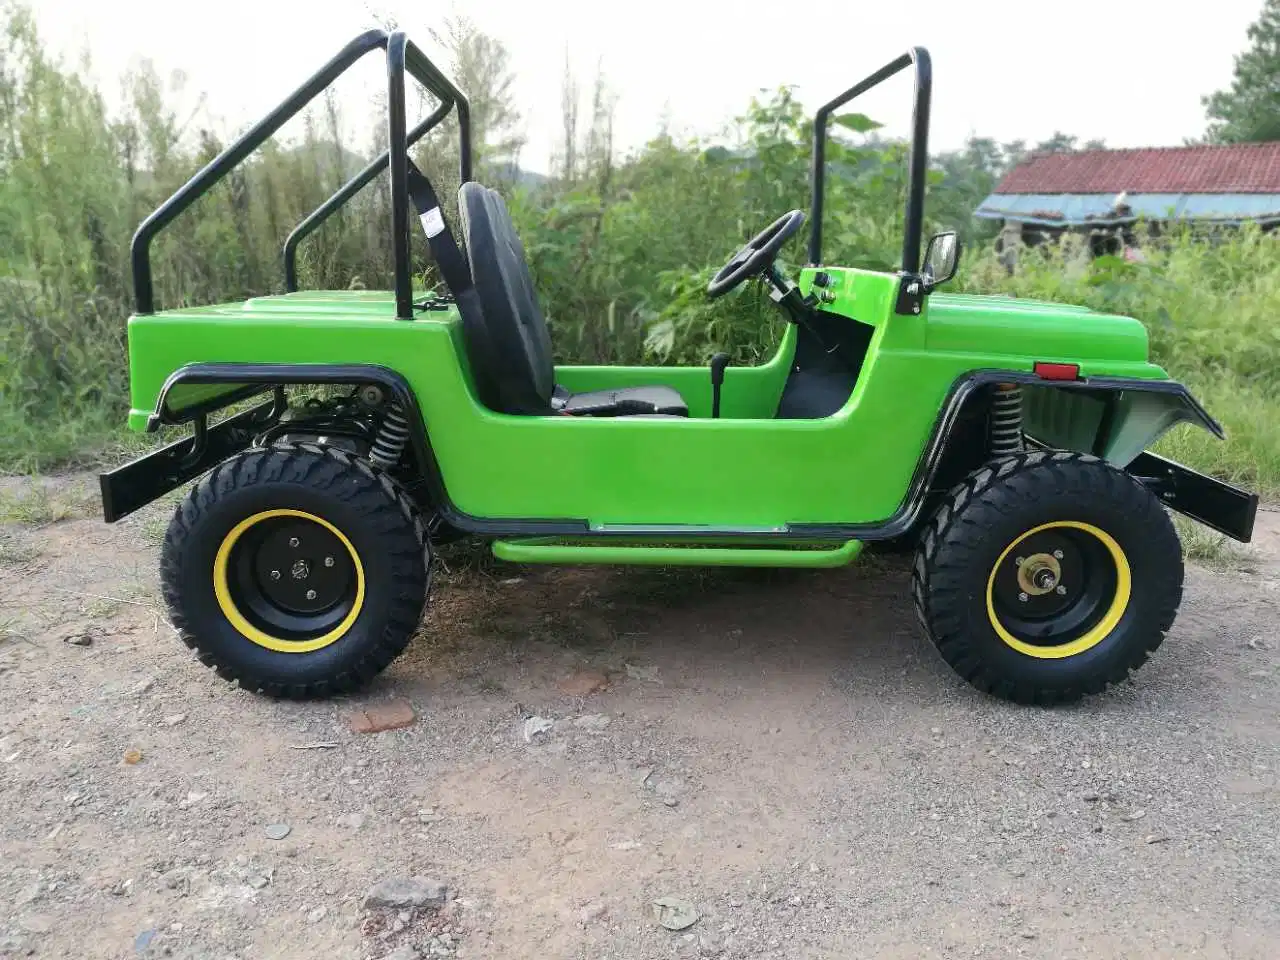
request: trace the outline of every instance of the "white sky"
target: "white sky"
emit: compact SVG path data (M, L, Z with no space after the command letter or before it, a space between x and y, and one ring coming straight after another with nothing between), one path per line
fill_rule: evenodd
M371 10L390 15L430 54L428 31L450 9L460 9L510 48L529 143L521 162L543 171L559 134L560 94L566 48L587 91L598 59L619 99L615 130L620 147L638 146L652 135L665 108L675 131L711 133L744 108L758 88L793 82L809 111L914 44L927 46L935 62L932 149L955 148L971 132L1000 139L1044 140L1056 129L1117 146L1170 145L1203 132L1201 96L1229 83L1233 55L1246 48L1246 28L1261 10L1261 0L1225 0L1180 6L1164 0L874 0L819 0L790 4L743 0L470 0L463 7L413 0L30 0L45 38L69 58L89 49L95 74L109 93L118 87L116 79L140 56L152 59L163 76L178 68L187 74L189 91L207 94L207 107L225 134L259 118L358 31L377 24ZM910 90L903 75L855 107L885 123L891 136L907 132ZM380 86L381 69L371 54L359 75L347 78L344 101L364 109L363 91Z

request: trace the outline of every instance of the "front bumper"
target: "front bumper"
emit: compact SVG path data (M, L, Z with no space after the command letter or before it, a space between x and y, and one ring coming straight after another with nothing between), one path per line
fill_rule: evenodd
M1243 543L1251 541L1259 499L1257 495L1197 472L1177 463L1147 451L1140 454L1127 465L1127 471L1151 490L1166 506L1232 538Z

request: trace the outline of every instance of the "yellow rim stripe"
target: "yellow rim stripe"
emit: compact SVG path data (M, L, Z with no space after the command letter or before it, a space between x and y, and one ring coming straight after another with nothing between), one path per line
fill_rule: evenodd
M1041 659L1061 659L1087 651L1101 642L1112 632L1126 611L1132 592L1131 571L1125 554L1115 539L1099 528L1089 524L1073 521L1055 521L1035 527L1014 540L1001 554L994 565L988 580L986 595L987 609L991 624L1004 642L1014 649L1029 656ZM1108 550L1116 566L1117 580L1115 592L1111 605L1101 620L1089 631L1075 640L1055 646L1039 646L1027 643L1013 636L1001 623L995 611L993 600L993 591L996 574L1004 560L1017 545L1036 533L1053 528L1072 528L1086 532L1100 541Z
M255 514L240 522L226 535L215 557L213 575L214 590L219 607L232 626L246 638L257 645L273 651L287 653L307 653L323 648L339 640L351 627L361 612L365 591L364 573L358 554L348 538L335 526L321 517L302 511L291 509L274 509ZM322 636L303 641L294 641L277 638L263 632L247 621L232 598L228 582L228 562L234 545L248 529L268 519L277 517L297 517L312 521L326 528L340 540L350 554L356 573L356 594L352 608L340 624Z

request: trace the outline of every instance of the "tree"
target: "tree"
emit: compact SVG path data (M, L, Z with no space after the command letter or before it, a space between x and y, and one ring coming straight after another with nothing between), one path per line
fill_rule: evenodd
M483 32L467 17L450 17L445 20L443 31L431 31L433 38L449 53L456 84L468 98L476 168L483 166L500 176L518 168L519 154L526 141L520 126L522 118L515 104L514 91L515 77L509 66L508 51L503 43Z
M1202 100L1210 121L1207 134L1212 142L1227 143L1280 140L1280 14L1280 0L1265 0L1261 16L1249 27L1247 35L1252 45L1247 51L1235 57L1234 77L1230 88L1213 93Z

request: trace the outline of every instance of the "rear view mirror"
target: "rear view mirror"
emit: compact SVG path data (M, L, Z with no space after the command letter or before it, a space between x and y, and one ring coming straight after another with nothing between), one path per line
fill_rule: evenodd
M924 258L923 277L926 293L951 279L956 272L960 255L960 243L956 232L950 231L937 234L930 238Z

